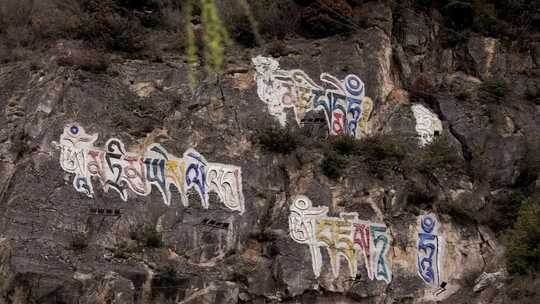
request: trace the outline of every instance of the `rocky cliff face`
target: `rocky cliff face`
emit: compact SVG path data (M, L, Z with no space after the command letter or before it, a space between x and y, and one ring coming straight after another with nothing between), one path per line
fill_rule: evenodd
M329 156L318 145L329 140L325 136L305 138L286 154L273 152L258 144L257 135L278 123L258 93L257 73L251 59L268 53L264 47L231 51L227 71L222 78L207 78L195 94L189 93L184 60L172 56L159 63L116 57L106 73L98 74L56 65L58 50L50 50L37 65L18 61L0 66L0 192L0 303L377 303L503 303L508 300L502 289L506 272L503 259L504 248L497 234L515 210L505 211L498 203L533 192L539 187L535 166L540 107L526 96L539 96L540 43L532 41L526 50L490 37L473 35L465 41L447 43L438 13L421 11L387 2L372 1L356 7L354 14L363 20L364 27L349 35L313 40L287 39L283 56L276 58L283 70L301 70L313 80L324 72L343 80L351 72L361 77L374 107L365 129L366 137L386 136L404 140L410 155L423 155L413 105L421 105L441 122L440 137L447 138L456 167L426 166L420 169L355 155L339 179L330 179L318 169ZM240 167L244 211L226 204L230 197L213 191L205 202L196 187L172 191L170 204L165 203L158 181L143 195L126 186L127 200L102 182L116 178L92 176L93 196L74 189L76 175L61 166L62 149L60 138L72 126L79 126L88 134L98 134L92 147L106 152L110 137L119 139L133 158L144 160L154 143L179 159L190 149L194 149L210 163ZM298 224L315 240L302 243L293 237L295 228L291 210L300 194L307 197L318 212L326 207L326 213L303 218ZM366 239L373 247L342 236L361 223L371 224L371 234ZM436 249L418 249L421 232L435 236ZM494 77L511 84L503 96L488 88ZM433 233L422 228L422 217L433 213L438 228ZM373 227L384 227L386 250L376 240ZM435 284L423 275L430 269L439 276ZM314 251L319 252L320 273L316 275ZM430 265L418 266L423 254L429 256ZM289 110L285 121L293 126L297 123ZM387 268L387 276L379 276L380 264ZM180 195L185 194L188 204L183 203ZM355 212L356 220L345 218ZM351 273L351 261L358 263Z

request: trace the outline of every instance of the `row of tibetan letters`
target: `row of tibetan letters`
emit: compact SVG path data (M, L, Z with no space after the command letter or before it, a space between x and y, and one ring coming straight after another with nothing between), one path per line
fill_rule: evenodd
M94 188L92 182L92 177L96 177L105 192L113 188L125 202L128 198L128 188L138 195L146 196L150 194L153 186L157 187L161 194L165 204L170 205L171 201L171 188L174 187L179 193L184 206L188 206L187 191L193 189L199 194L204 208L209 208L209 192L215 192L226 207L235 211L244 212L244 200L242 191L241 168L236 166L207 162L203 156L193 149L189 149L184 153L182 159L170 154L159 144L153 144L140 154L126 151L124 145L120 140L113 138L108 140L105 145L105 149L100 149L93 146L98 136L87 134L79 124L73 124L65 127L64 132L61 136L59 146L61 150L60 163L64 171L75 174L73 185L77 191L84 193L90 197L94 197Z
M339 217L328 217L328 207L313 207L312 202L306 196L297 196L290 207L289 224L290 236L296 242L308 245L311 254L313 270L316 277L320 276L323 264L323 259L320 248L325 248L328 254L333 275L337 278L340 273L341 257L347 261L349 268L349 273L352 278L357 277L358 257L362 260L369 278L389 282L392 276L387 257L390 246L390 238L385 224L372 223L368 221L358 220L358 213L340 213ZM444 244L444 238L438 235L438 224L435 214L421 215L418 227L417 267L419 276L428 284L437 287L441 281L442 273L441 267Z
M318 85L305 73L301 70L279 70L279 64L275 59L259 56L252 59L256 69L255 79L257 83L257 91L259 96L268 106L269 111L284 127L286 123L286 114L285 109L291 108L299 125L307 113L316 110L322 110L325 114L330 135L347 134L360 139L365 133L365 128L373 107L373 101L364 94L364 84L358 76L353 74L347 75L343 81L329 74L323 73L320 78L324 84L328 85L333 89L326 89Z

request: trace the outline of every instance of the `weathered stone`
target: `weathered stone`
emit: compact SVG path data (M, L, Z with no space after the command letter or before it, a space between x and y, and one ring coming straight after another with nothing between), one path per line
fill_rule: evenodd
M440 44L441 17L433 10L415 10L405 2L397 4L386 1L356 1L349 19L360 27L347 36L338 35L316 40L289 38L286 47L295 50L280 58L280 64L287 70L300 69L315 80L324 72L341 79L354 72L366 84L366 95L374 99L374 111L366 126L368 136L386 135L410 143L414 164L398 163L379 177L367 169L372 159L352 153L346 157L349 165L340 179L332 180L321 172L321 162L333 152L323 137L301 138L291 156L271 153L258 143L257 134L276 124L258 95L249 59L261 54L264 47L227 54L236 62L223 77L205 77L195 95L188 88L186 64L176 55L163 58L163 63L117 58L105 74L95 74L69 66L58 67L55 60L44 59L44 67L37 71L24 62L1 64L0 73L0 303L236 303L240 301L258 303L417 303L452 302L456 297L476 291L480 297L467 299L472 303L489 303L491 289L497 289L504 278L497 273L504 263L504 246L490 228L444 208L470 201L463 211L473 217L486 214L492 200L540 188L540 183L526 158L535 153L532 143L537 136L539 107L533 104L539 87L534 74L540 58L539 47L534 45L529 53L513 51L498 39L474 35L465 42ZM157 189L147 196L130 195L126 203L112 191L106 192L96 178L93 199L73 190L73 175L61 170L56 142L66 123L79 122L91 133L100 133L96 146L103 147L107 138L118 137L134 152L156 141L176 156L193 147L210 160L242 167L245 213L232 212L217 202L204 209L196 194L185 207L175 192L170 206L165 205ZM291 197L307 194L317 206L329 208L328 218L355 211L360 219L388 226L389 243L388 260L392 274L391 282L371 280L360 258L356 277L350 277L347 261L339 254L340 272L336 279L333 274L327 249L323 248L321 276L315 277L310 246L292 241L289 221ZM416 170L427 148L418 148L411 100L418 97L408 91L421 74L429 75L429 91L421 102L441 120L442 136L449 139L450 151L466 164L462 172L443 172L442 168ZM437 213L445 246L441 267L445 288L426 284L418 273L418 216L432 212ZM479 89L482 80L505 77L512 86L505 98L487 100ZM69 50L83 47L68 42L47 54L51 58L74 55ZM467 286L468 277L481 271L489 271L472 286ZM119 210L119 215L108 216L95 210Z
M502 272L490 273L483 272L475 281L475 286L473 287L473 291L476 292L480 292L490 286L493 286L498 289L502 287L503 285L502 281L505 277L503 273Z
M474 61L476 68L476 70L482 79L499 78L503 78L507 70L506 63L507 61L506 56L500 45L500 43L497 39L493 38L473 36L468 43L468 50Z

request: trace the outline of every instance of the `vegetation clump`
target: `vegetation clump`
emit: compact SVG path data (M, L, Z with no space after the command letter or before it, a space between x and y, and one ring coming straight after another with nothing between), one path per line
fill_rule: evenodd
M76 232L72 237L71 244L72 248L77 250L81 250L87 247L88 245L88 238L86 234L81 232Z
M283 154L288 154L296 150L300 143L300 138L298 133L288 127L277 127L273 126L268 128L262 129L257 132L255 136L255 139L258 144L266 150L271 152Z
M386 175L394 171L398 171L401 164L407 155L408 149L406 145L397 138L390 136L378 136L366 138L360 141L348 135L332 136L326 143L324 150L324 158L321 164L321 168L324 174L331 178L335 179L341 177L351 161L362 161L368 168L368 172L381 179Z
M126 259L130 257L132 253L136 250L136 247L133 241L122 241L117 243L115 247L113 249L113 255L115 258L122 259Z
M344 172L349 164L349 160L346 156L335 153L325 153L324 157L321 164L321 169L324 174L328 177L332 179L337 179L343 176Z
M163 246L163 243L161 234L157 231L155 227L150 225L146 225L144 228L143 233L143 240L144 244L146 247L155 248L159 248Z
M495 96L499 98L503 98L509 91L510 88L507 82L503 80L485 80L480 86L480 90L484 92L486 92Z
M447 138L443 136L441 136L434 139L433 142L426 146L422 152L420 160L417 161L417 168L422 172L431 172L437 170L444 170L448 172L459 172L463 168L463 164L451 146Z
M512 228L508 230L506 234L507 246L506 259L507 257L507 268L510 273L517 274L534 274L540 272L540 203L538 199L527 199L522 202L517 219Z

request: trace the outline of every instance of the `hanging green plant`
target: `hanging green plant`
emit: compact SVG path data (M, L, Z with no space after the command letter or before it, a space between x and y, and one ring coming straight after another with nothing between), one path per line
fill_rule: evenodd
M201 18L203 29L204 55L205 68L208 73L221 73L224 65L224 60L225 46L230 44L230 40L226 29L223 24L219 15L218 10L213 0L201 0Z
M193 25L191 20L193 13L193 0L186 0L184 11L186 39L186 52L188 64L188 83L189 87L192 92L195 90L197 84L198 78L196 67L198 61L197 52L197 48L195 38L195 33Z
M199 76L196 67L201 58L198 57L197 38L192 20L194 16L194 7L200 8L200 25L202 29L203 55L203 61L206 74L218 74L222 73L225 62L225 48L232 44L229 34L220 17L218 8L213 0L186 0L184 11L186 39L186 54L189 67L188 74L188 83L192 93L197 85ZM252 30L253 30L256 41L260 46L262 39L257 29L257 23L252 13L249 4L246 0L238 0L240 6L248 18Z

